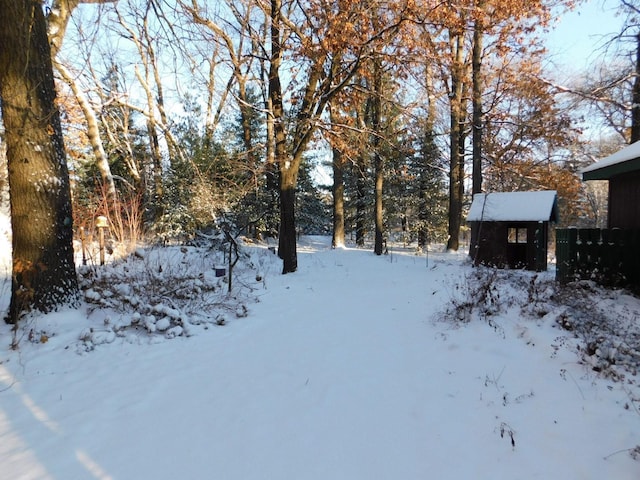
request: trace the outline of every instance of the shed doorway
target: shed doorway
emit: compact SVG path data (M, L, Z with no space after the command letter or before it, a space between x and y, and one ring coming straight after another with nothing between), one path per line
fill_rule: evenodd
M516 225L512 224L507 226L507 263L509 268L516 269L525 268L527 265L527 255L528 233L528 229L526 225Z

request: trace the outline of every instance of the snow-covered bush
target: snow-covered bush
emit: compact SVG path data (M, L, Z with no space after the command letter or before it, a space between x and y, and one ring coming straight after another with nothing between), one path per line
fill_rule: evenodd
M558 285L551 299L555 306L554 319L558 326L579 339L578 349L583 362L594 370L615 378L624 378L626 371L634 375L640 370L640 312L629 307L633 303L625 301L630 295L628 291L607 289L591 281L579 281L562 286Z
M549 322L563 332L558 338L558 343L566 346L573 345L582 362L592 370L615 379L623 379L627 372L635 376L640 369L640 312L629 307L633 302L624 300L632 295L626 290L607 289L593 282L584 280L562 285L548 273L539 274L525 271L492 269L485 267L477 267L464 277L455 281L449 286L451 299L444 312L439 312L439 317L449 321L466 323L475 320L483 320L503 334L503 328L494 321L498 313L528 318L534 321Z
M254 291L264 285L264 259L258 254L251 256L245 253L240 255L240 260L234 269L234 290L230 294L227 290L227 276L216 276L216 266L224 263L224 252L206 247L178 246L135 250L133 254L119 261L101 267L87 266L79 268L79 279L90 318L102 317L102 324L84 330L80 338L89 350L98 344L113 342L117 337L145 336L171 338L191 335L195 326L207 329L209 325L225 325L229 318L243 318L250 312L246 304L256 301ZM268 251L264 250L262 256L271 257Z

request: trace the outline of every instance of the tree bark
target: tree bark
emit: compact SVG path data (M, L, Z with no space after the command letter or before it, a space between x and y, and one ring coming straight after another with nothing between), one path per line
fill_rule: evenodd
M632 98L633 99L632 106L632 122L630 144L640 140L640 32L636 36L636 58L635 71L636 75L634 80Z
M50 49L42 6L39 1L19 0L0 0L0 9L3 13L3 20L0 24L0 44L13 47L0 49L0 93L7 148L8 174L10 197L13 257L11 299L7 322L14 323L31 308L47 313L65 304L75 304L78 299L78 288L73 255L73 226L70 187L59 113L57 109Z
M384 229L383 206L383 185L384 181L383 162L381 155L378 153L375 157L375 234L374 253L377 255L381 255L384 250Z
M297 180L293 175L292 168L281 171L280 206L280 214L281 220L279 242L279 255L283 262L283 274L295 272L297 268L296 224L295 223L295 185Z
M80 4L91 4L114 3L118 0L52 0L47 19L49 43L51 48L51 58L54 59L59 51L62 45L70 17L75 9Z
M480 18L475 21L474 28L472 59L472 101L473 105L472 122L473 126L472 141L473 145L472 150L472 194L482 193L482 165L483 143L483 110L482 97L483 93L482 70L483 30L483 25ZM478 8L482 9L484 2L478 2Z
M462 34L452 35L453 62L451 70L450 141L449 203L449 218L447 250L457 251L459 247L459 237L460 233L464 187L464 116L463 79L464 59L463 52L464 40Z
M281 31L281 0L271 0L271 53L269 75L269 96L271 103L273 119L274 151L274 158L280 167L280 222L278 255L283 261L283 274L292 273L297 270L297 260L295 218L295 191L298 170L294 160L289 158L286 141L285 118L282 95L282 87L279 74L282 58Z
M373 135L372 144L374 155L375 185L374 201L375 219L375 229L374 252L377 256L383 254L384 244L383 192L384 176L384 161L380 150L380 146L382 115L381 101L382 91L382 70L379 59L375 59L373 71L373 93L371 115Z
M333 198L333 225L332 248L343 248L345 244L344 206L344 162L342 156L342 152L339 148L334 146L332 150L333 154L332 162L333 178L333 184L332 188Z
M51 51L51 59L56 57L62 45L68 24L72 13L81 1L79 0L54 0L51 4L47 20L48 26L48 34Z
M483 108L482 97L483 93L482 70L482 57L484 28L482 18L484 2L480 0L477 6L479 12L474 24L472 54L472 165L472 195L482 192L482 184L483 180L482 171L483 141ZM477 239L479 227L479 222L472 222L471 227L471 238L469 255L475 258L476 254L474 249L477 244Z

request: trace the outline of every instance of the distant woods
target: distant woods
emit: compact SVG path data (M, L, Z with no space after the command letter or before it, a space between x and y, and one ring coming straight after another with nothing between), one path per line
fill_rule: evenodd
M420 248L435 242L457 251L466 229L464 218L473 192L554 189L560 193L562 223L589 224L595 213L594 198L575 174L583 163L640 134L638 11L633 2L620 1L626 27L597 69L565 83L544 69L548 59L540 39L553 16L575 5L571 0L485 0L429 1L221 0L215 3L195 0L49 0L42 5L58 93L57 101L71 183L74 226L91 230L98 215L108 217L114 238L129 245L140 239L161 242L189 239L198 231L232 224L235 234L276 239L285 274L297 269L296 239L299 234L332 234L335 248L353 242L381 254L388 239L416 242ZM612 133L601 142L584 141L585 117ZM11 125L5 120L3 143L9 145ZM3 11L24 2L2 2ZM12 183L12 197L22 187Z

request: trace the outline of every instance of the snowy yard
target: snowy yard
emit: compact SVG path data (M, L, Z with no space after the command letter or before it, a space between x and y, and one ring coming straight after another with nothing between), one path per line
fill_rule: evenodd
M640 476L640 390L637 371L640 299L586 285L565 297L574 306L561 305L551 272L536 276L526 272L494 273L471 268L463 254L430 253L429 258L396 248L381 258L361 249L330 250L328 238L312 238L299 249L299 272L280 276L281 262L263 246L246 247L253 269L240 268L235 298L226 298L227 307L205 298L225 289L210 273L192 280L196 285L172 298L160 291L153 316L135 311L142 302L133 288L108 277L91 290L84 308L25 320L16 352L9 348L15 337L8 325L0 326L0 479L323 479L598 479L637 480ZM142 281L137 269L152 269L158 280L161 273L209 269L204 249L175 247L119 266L136 281ZM607 340L603 329L588 322L605 314L620 325ZM9 290L7 279L0 286L0 307L6 308Z

